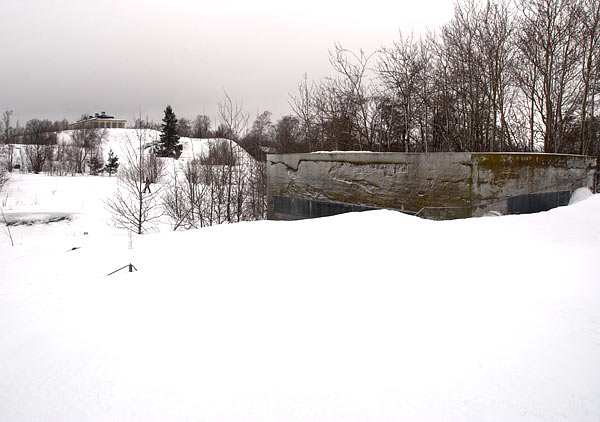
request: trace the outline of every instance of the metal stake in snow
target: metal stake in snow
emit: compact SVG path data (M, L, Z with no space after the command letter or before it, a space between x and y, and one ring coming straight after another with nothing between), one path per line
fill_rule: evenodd
M113 275L114 274L119 271L124 270L122 269L128 268L128 272L133 272L133 270L138 271L136 267L131 263L128 264L106 275L107 276Z

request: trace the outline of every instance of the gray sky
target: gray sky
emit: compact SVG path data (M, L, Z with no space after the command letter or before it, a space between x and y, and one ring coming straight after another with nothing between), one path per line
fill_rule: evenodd
M192 118L205 113L215 120L218 101L222 99L224 89L234 100L242 103L253 119L257 112L271 110L275 119L291 112L287 102L305 73L314 80L329 74L328 51L338 41L347 49L371 52L398 39L398 32L419 34L437 28L451 19L453 0L420 0L416 1L380 0L305 0L288 3L283 0L252 1L230 0L197 1L191 0L97 0L0 0L0 112L11 108L21 124L33 117L76 121L82 113L105 112L130 121L141 109L142 115L160 122L166 104L171 104L178 117Z

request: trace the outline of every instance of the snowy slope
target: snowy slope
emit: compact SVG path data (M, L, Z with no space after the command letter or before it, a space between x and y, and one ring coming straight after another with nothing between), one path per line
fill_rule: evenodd
M105 160L111 148L118 157L124 157L128 142L136 148L139 146L139 137L142 137L143 143L150 144L159 140L161 131L153 130L119 129L105 130L101 146ZM222 138L193 138L181 137L180 142L183 146L183 150L179 160L183 161L191 159L203 153L208 153L209 145L229 141ZM63 131L58 134L58 144L68 144L71 142L71 133L74 131ZM235 148L247 159L249 156L245 151L234 143Z
M600 196L541 214L435 222L388 211L375 211L306 221L243 223L185 232L166 232L134 237L131 242L126 234L106 225L107 216L100 199L114 188L114 178L19 175L2 195L4 209L13 212L70 212L73 220L51 224L12 227L16 246L11 248L7 236L0 237L0 421L166 421L340 421L598 421L600 417L600 278L596 267L600 244ZM104 276L131 261L140 271Z
M161 133L156 130L114 129L104 130L100 147L102 157L106 161L111 149L119 159L122 164L127 156L128 148L139 149L140 137L143 145L149 145L158 141ZM180 142L183 146L182 154L177 161L164 159L169 162L166 167L170 170L174 161L177 167L184 166L187 161L198 157L202 154L208 154L210 146L231 142L236 156L242 164L248 164L255 161L245 150L232 141L222 138L193 138L181 137ZM28 168L26 145L20 144L13 144L13 163L20 165L24 169ZM69 146L73 141L72 136L73 130L68 130L57 133L57 146ZM8 146L0 144L0 158L5 159L8 152ZM54 151L59 150L56 145Z

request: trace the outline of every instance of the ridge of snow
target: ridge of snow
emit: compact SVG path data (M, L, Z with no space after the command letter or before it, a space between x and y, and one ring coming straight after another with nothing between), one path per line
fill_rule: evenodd
M101 199L113 191L115 177L60 177L16 174L6 190L4 212L74 212L72 221L11 228L16 245L11 248L8 237L0 234L0 421L126 420L130 421L257 420L285 422L298 420L523 421L561 420L596 421L600 418L600 283L596 267L600 244L600 196L596 195L578 203L537 214L433 222L390 211L368 211L312 220L239 223L183 232L163 232L130 238L125 232L110 227ZM131 262L139 271L105 275Z

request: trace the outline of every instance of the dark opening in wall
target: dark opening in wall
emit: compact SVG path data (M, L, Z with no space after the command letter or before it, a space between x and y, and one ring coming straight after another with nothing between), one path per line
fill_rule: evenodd
M274 212L280 214L286 215L297 218L312 218L330 216L350 212L354 212L372 210L377 208L373 208L357 205L328 202L304 199L300 199L278 196L274 196Z
M549 192L525 194L512 197L508 199L507 214L526 214L547 211L556 207L568 205L571 193L570 191L560 191L556 192Z

